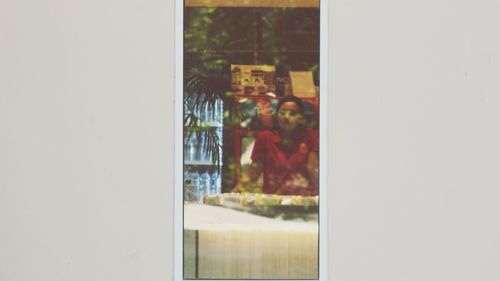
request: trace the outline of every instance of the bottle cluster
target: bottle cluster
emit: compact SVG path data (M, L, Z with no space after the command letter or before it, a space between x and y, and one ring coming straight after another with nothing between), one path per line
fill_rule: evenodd
M196 202L201 202L205 196L221 194L221 177L222 153L223 131L222 127L224 115L223 102L221 98L216 98L215 102L203 102L206 98L204 94L190 96L185 98L184 109L185 118L188 118L186 125L191 126L186 130L184 141L184 197L185 201ZM196 123L189 119L191 114L197 117ZM207 147L208 142L212 144L210 148ZM217 164L215 158L219 160Z
M218 167L213 167L199 168L195 167L190 170L185 169L184 176L184 200L192 202L201 202L205 196L220 194L221 192L221 176L220 171Z

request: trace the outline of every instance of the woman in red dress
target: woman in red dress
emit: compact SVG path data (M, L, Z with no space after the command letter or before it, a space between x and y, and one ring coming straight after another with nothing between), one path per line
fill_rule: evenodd
M255 192L249 188L263 174L263 186L261 192L268 194L297 195L318 195L318 132L304 126L304 103L300 98L293 96L288 96L279 101L275 115L275 129L256 132L255 143L251 157L252 162L246 175L243 175L232 192L239 192L248 190Z

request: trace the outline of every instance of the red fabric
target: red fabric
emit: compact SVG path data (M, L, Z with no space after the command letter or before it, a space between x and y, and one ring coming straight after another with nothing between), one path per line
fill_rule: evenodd
M307 157L310 152L318 152L318 133L307 127L303 134L295 137L294 140L295 145L291 150L287 151L282 148L280 143L281 139L280 135L274 131L261 131L256 134L256 139L252 153L251 159L254 161L260 161L263 165L263 173L264 181L263 192L268 194L307 195L310 189L304 188L304 183L308 186L307 179Z

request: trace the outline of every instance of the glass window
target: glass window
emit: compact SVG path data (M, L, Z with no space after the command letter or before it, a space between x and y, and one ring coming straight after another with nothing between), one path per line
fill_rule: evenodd
M318 182L319 136L318 123L319 111L319 46L320 38L319 1L303 0L270 1L186 0L184 11L184 242L184 279L317 279L319 274L318 253L318 213L319 205Z

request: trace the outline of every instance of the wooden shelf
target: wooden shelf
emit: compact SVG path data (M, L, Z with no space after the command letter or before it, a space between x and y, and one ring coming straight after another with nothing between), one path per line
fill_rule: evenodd
M185 6L188 7L251 7L274 8L319 8L320 4L320 0L185 0Z
M184 161L184 165L201 166L215 166L217 165L211 162L213 161Z

